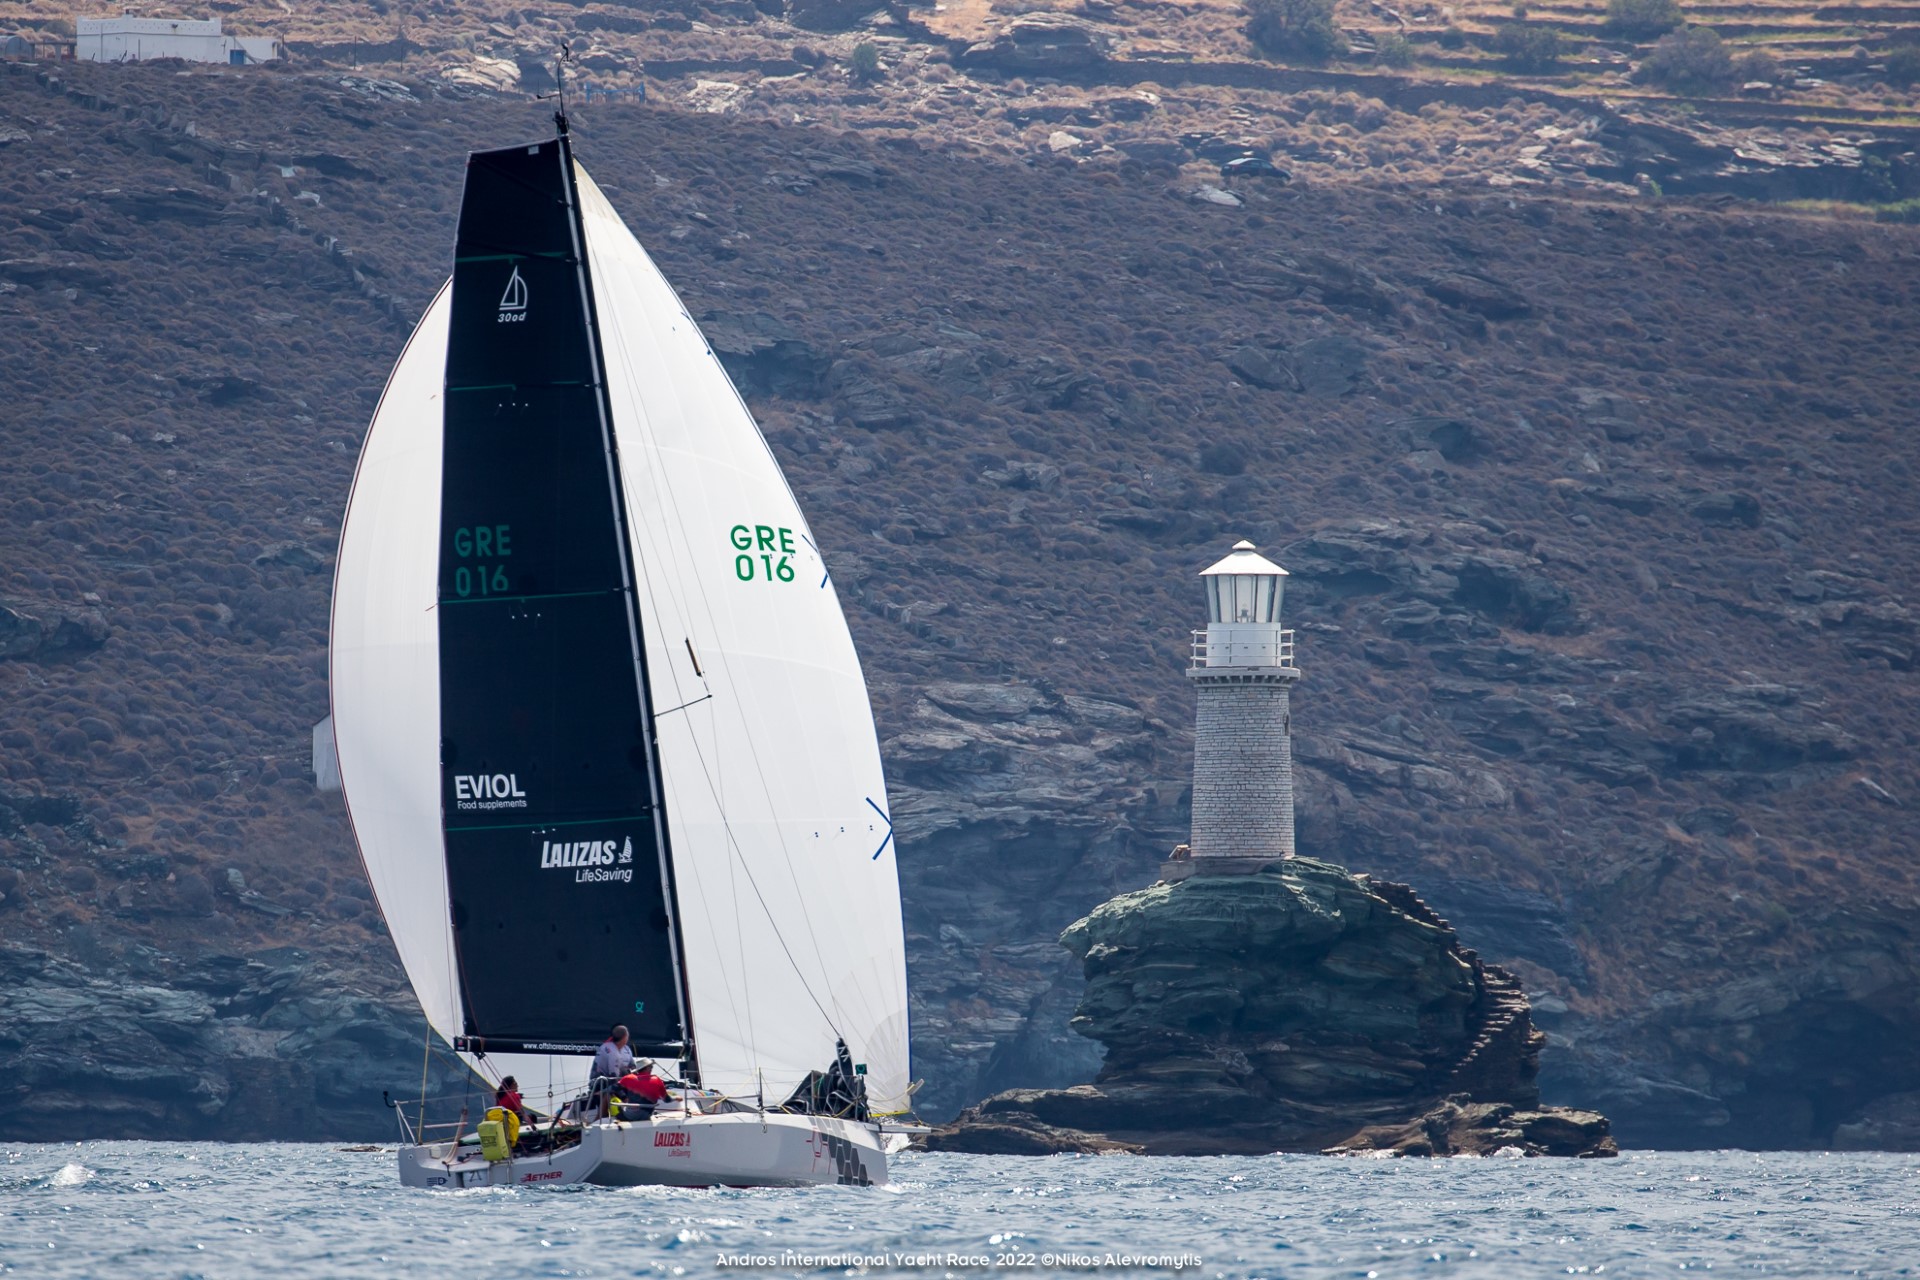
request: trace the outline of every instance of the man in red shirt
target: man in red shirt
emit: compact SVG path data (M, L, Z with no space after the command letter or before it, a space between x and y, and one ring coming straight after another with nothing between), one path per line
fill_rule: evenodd
M650 1115L656 1106L668 1099L666 1083L654 1070L654 1064L650 1061L639 1063L619 1080L616 1089L616 1097L621 1104L620 1113L622 1118L643 1119Z

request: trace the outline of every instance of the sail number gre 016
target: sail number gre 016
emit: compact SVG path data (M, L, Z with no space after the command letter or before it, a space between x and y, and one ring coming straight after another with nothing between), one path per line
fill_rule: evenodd
M760 581L790 583L797 577L790 558L796 553L793 530L785 527L739 524L732 527L729 536L730 544L735 551L734 570L737 579L744 582Z
M459 565L454 569L452 584L454 595L459 598L510 594L511 585L504 566L497 561L511 555L511 532L508 524L456 528L453 541L456 556L462 560L472 560L476 563Z

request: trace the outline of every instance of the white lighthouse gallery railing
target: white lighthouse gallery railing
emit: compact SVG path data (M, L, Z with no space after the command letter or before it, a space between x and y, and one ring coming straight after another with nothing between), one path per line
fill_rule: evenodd
M1294 631L1290 629L1277 630L1269 626L1215 626L1209 629L1193 631L1191 667L1196 668L1243 667L1294 668Z

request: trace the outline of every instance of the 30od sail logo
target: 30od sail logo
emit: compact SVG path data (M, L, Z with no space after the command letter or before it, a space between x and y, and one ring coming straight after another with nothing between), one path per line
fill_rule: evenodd
M515 265L512 270L501 299L497 313L497 323L510 323L523 322L526 318L528 302L528 288Z

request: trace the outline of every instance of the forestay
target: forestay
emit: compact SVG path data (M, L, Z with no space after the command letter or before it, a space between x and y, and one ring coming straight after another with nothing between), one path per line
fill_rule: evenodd
M830 575L799 508L759 430L677 296L590 178L575 166L625 493L666 798L693 1022L703 1082L736 1095L780 1097L833 1059L836 1032L867 1070L869 1097L876 1113L906 1110L908 1074L904 946L887 800L865 682Z

